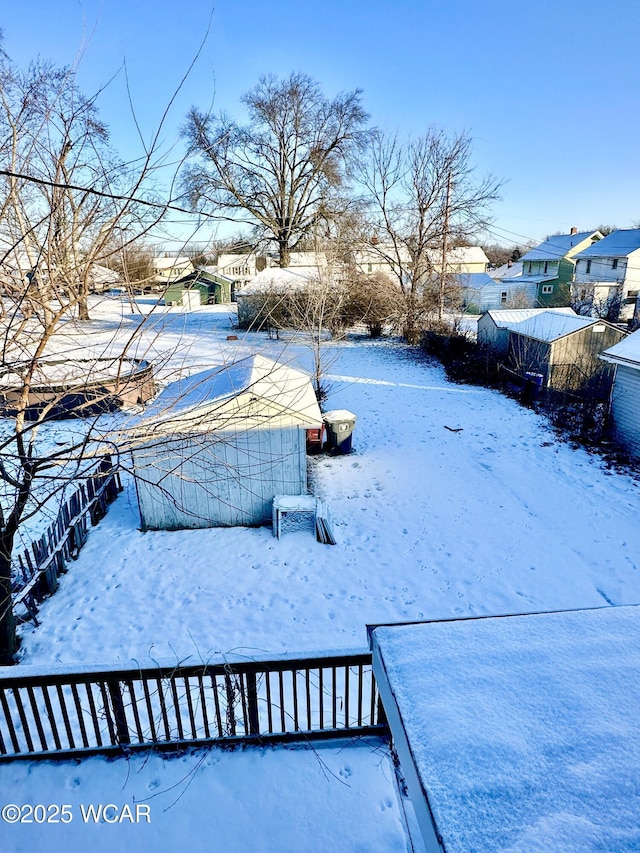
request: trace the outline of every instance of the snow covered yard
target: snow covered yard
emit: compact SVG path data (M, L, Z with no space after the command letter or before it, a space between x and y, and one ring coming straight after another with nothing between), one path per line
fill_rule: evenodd
M286 531L279 541L264 527L142 533L131 479L60 584L59 591L40 608L41 626L22 626L21 664L196 662L230 652L247 655L365 647L365 624L640 602L638 483L631 475L608 470L598 458L559 442L543 419L494 391L448 383L441 368L396 341L353 339L333 344L328 408L348 408L358 415L351 456L310 459L311 487L331 507L338 545L320 545L309 530ZM325 747L318 751L330 773L312 750L258 750L194 753L170 761L154 755L113 762L13 764L0 767L0 788L18 802L71 802L144 803L151 794L154 825L39 827L0 827L0 844L8 849L106 849L121 839L125 849L211 849L212 834L225 850L405 849L388 759L375 750ZM162 313L147 336L144 355L165 358L160 375L167 379L173 370L193 371L257 351L310 367L309 352L299 343L270 341L262 333L227 342L231 318L215 306L189 315L173 310ZM96 342L120 325L120 318L105 315L94 327ZM127 316L124 331L138 320Z
M134 483L130 481L52 597L41 609L42 626L23 628L22 662L195 661L230 651L274 653L364 646L366 623L640 602L638 484L631 476L608 470L598 458L559 442L541 417L489 389L450 384L439 367L397 342L354 339L333 345L328 408L349 408L358 415L351 456L311 458L312 490L329 503L338 540L337 547L319 545L309 531L286 532L278 542L265 527L140 533ZM309 353L300 344L269 341L264 334L252 334L237 342L227 342L228 317L206 309L192 315L166 314L169 329L153 341L158 351L180 344L169 365L190 369L257 350L305 365Z

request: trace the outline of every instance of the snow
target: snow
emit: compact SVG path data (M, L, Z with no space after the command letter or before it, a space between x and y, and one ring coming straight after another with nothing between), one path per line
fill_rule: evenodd
M82 552L40 611L41 626L22 626L21 665L152 664L154 660L193 662L228 653L251 657L363 647L366 624L640 603L638 481L632 474L609 469L598 457L559 440L542 417L492 390L449 383L440 367L418 351L394 340L351 337L326 348L328 408L352 410L357 416L351 455L310 457L310 490L330 507L337 546L320 545L310 531L294 530L275 540L269 528L237 528L141 533L134 482L125 475L125 490L90 536ZM239 825L248 806L258 822L271 820L272 810L296 804L288 835L272 836L288 843L261 849L288 849L289 838L298 839L297 849L313 849L316 785L303 770L288 772L290 752L282 752L280 771L260 776L253 763L267 769L267 760L248 753L212 754L205 761L225 769L224 781L190 785L176 826L204 849L212 829L198 842L196 807L216 808L216 820ZM145 328L136 354L151 360L162 383L256 353L310 368L313 356L304 337L271 342L265 333L249 333L227 342L235 318L222 306L204 306L192 313L140 301ZM159 761L166 769L158 787L168 788L198 763L185 757L183 769L154 756L123 761L0 766L0 787L24 803L75 796L86 802L101 793L114 803L127 777L151 786ZM385 807L392 830L379 831L381 795L368 796L369 772L363 768L360 786L370 812L352 812L359 835L333 845L338 849L395 849L398 807ZM142 321L123 301L102 299L87 344L107 342L117 327L124 338ZM317 820L329 824L342 806L338 795ZM241 788L255 782L256 808ZM220 834L221 849L236 836L225 829ZM386 783L384 798L394 799L393 784ZM269 788L284 786L277 797Z
M638 483L630 474L609 471L598 458L559 441L541 417L492 390L449 383L440 367L397 341L343 340L329 348L328 409L347 409L357 416L352 455L311 457L311 491L329 506L338 545L321 545L308 531L291 532L276 541L269 528L234 528L141 533L134 483L125 475L125 489L98 527L92 530L85 548L41 610L42 626L23 626L22 662L28 664L106 661L194 660L239 649L248 654L363 646L365 624L464 615L492 614L640 601ZM186 317L166 312L164 332L154 340L154 347L179 345L164 368L198 369L255 351L303 364L311 358L303 343L270 341L261 333L250 333L238 342L225 341L229 318L212 305Z
M372 739L340 746L256 748L232 751L213 748L170 757L153 754L141 754L111 762L97 756L78 762L17 763L0 766L1 804L16 803L69 805L72 821L66 824L9 824L0 819L0 849L14 853L63 853L87 850L97 853L117 851L192 853L219 850L229 853L324 853L329 850L380 853L405 853L407 847L393 784L393 769L384 743ZM136 807L149 807L150 822L145 821L146 808L139 810L140 823L124 819L122 823L83 823L81 808L90 805L117 805L105 813L110 820L127 805L135 817Z
M586 240L592 237L595 232L582 232L578 233L561 235L554 235L547 240L543 242L520 258L521 262L532 261L544 261L552 259L559 259L570 253L571 249Z
M640 722L637 711L640 700L640 606L504 618L466 620L376 629L373 634L375 654L379 654L402 719L402 725L445 848L460 852L481 850L548 851L638 850L640 846L637 793L640 786Z
M640 329L624 338L618 343L602 353L600 357L607 361L623 364L629 367L640 368Z
M567 335L583 329L589 326L604 322L596 318L592 318L572 315L549 310L521 322L510 328L517 333L540 341L551 342Z
M615 231L590 246L576 255L577 259L600 257L625 257L640 249L640 228L634 229L623 229Z
M486 312L494 322L497 328L511 328L525 320L530 319L544 313L548 312L549 309L539 308L531 309L502 309L490 310ZM572 316L577 316L572 308L558 308L553 310L554 313L563 313Z

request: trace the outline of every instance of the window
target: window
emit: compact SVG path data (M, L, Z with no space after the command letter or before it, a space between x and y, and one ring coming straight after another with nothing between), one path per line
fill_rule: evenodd
M614 270L618 268L618 259L616 258L615 257L612 261L612 269L614 269Z
M531 260L528 264L528 273L531 274L532 270L532 264Z
M507 291L502 291L501 294L501 303L503 304L507 302L508 295Z
M546 260L544 263L544 274L547 274L548 272L548 263Z
M543 285L542 288L542 294L551 294L553 291L553 285Z
M369 263L367 265L367 270L370 274L372 271L372 265L373 264Z
M591 271L591 260L587 260L586 265L586 272L588 275Z

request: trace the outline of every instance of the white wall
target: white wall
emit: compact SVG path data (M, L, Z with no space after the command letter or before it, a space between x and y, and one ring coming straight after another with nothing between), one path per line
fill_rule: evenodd
M613 388L611 413L612 417L615 437L628 450L629 454L635 458L640 459L640 370L618 364Z
M306 463L306 430L296 427L284 427L191 435L158 441L157 445L139 449L133 452L142 529L171 529L257 525L270 521L272 500L276 494L307 494Z

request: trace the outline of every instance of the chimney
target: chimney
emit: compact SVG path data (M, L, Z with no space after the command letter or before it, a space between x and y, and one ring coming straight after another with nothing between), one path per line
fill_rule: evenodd
M513 263L513 262L510 258L507 263L507 267L510 268L512 267Z
M570 234L573 235L577 234L577 226L576 228L575 226L571 228Z

